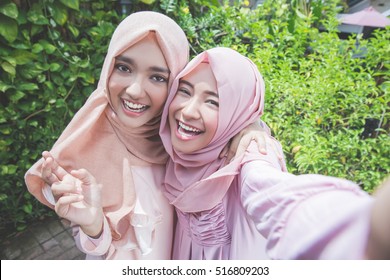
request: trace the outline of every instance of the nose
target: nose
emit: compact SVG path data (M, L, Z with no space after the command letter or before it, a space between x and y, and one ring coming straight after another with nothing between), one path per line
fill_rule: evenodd
M199 102L195 99L197 98L192 98L186 102L182 110L182 114L185 119L196 119L200 118L199 107Z
M133 79L135 80L131 81L130 85L128 85L126 89L126 93L129 94L132 99L140 99L138 98L142 97L143 91L142 81L139 79Z

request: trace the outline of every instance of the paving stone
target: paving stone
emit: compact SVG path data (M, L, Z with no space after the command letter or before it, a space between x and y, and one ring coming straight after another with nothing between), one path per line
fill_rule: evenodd
M85 254L84 254L76 248L78 247L72 247L59 256L59 259L66 260L84 260L85 258Z
M10 260L15 260L19 258L22 254L22 250L20 248L12 247L6 247L8 248L4 248L3 251L2 255L5 255L1 257L3 258L1 259Z
M41 224L37 225L35 225L30 229L33 234L39 243L42 243L48 240L53 237L52 236L51 233L47 230L45 226Z
M54 236L58 234L63 231L64 231L64 228L62 224L59 220L51 220L53 221L49 221L47 225L48 231Z
M41 244L41 245L45 251L49 251L53 248L56 247L60 247L60 245L58 241L54 239L51 239L47 241Z
M52 217L38 223L35 223L27 227L25 231L20 233L1 241L0 246L1 246L0 253L1 259L6 260L74 260L85 260L85 254L78 250L76 246L69 227L69 222L65 220L60 220L56 217Z
M75 246L75 242L72 236L71 237L67 231L64 231L54 237L55 240L59 243L62 248L67 249L72 248L70 247Z
M43 248L42 250L41 246L36 246L36 247L28 249L29 250L23 250L22 253L17 259L22 260L31 260L35 259L40 255L44 253Z
M63 249L58 245L57 246L51 247L50 250L45 250L43 254L40 255L35 258L37 260L56 260L60 259L58 257L63 253Z

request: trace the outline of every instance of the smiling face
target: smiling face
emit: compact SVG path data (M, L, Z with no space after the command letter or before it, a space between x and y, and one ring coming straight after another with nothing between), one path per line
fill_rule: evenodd
M113 108L117 115L119 120L126 126L130 128L138 128L147 123L161 113L162 109L167 97L168 89L169 69L159 46L156 41L154 33L150 33L149 35L130 47L115 58L114 68L108 82L108 87L110 98Z
M218 124L219 106L219 99L217 91L217 84L209 63L201 63L190 73L180 79L177 92L169 108L169 123L171 130L171 138L173 147L178 151L185 153L191 153L206 147L212 140L216 132Z

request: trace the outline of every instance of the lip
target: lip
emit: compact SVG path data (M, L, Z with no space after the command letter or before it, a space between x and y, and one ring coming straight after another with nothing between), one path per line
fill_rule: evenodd
M177 138L181 140L186 141L192 140L196 138L200 135L204 133L205 132L193 126L187 124L181 121L177 120L176 121L177 124L175 132ZM180 124L200 132L196 132L196 134L191 134L185 133L187 132L183 130L181 125Z
M150 107L150 106L143 104L135 102L134 102L121 98L121 103L123 110L126 115L134 117L135 116L137 117L141 115L147 111ZM138 107L140 108L130 108L130 106L134 106L134 105Z

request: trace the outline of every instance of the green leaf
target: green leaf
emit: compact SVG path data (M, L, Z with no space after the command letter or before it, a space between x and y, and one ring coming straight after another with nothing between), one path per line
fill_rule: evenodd
M1 66L3 69L5 71L13 76L15 76L16 72L15 67L13 66L9 63L5 61L5 62L2 63Z
M53 3L52 5L48 5L49 10L52 16L56 23L62 26L63 25L67 22L68 16L68 12L66 8L62 4L58 3Z
M0 81L0 91L2 92L6 92L8 89L13 88L15 87L12 85L5 84L4 82Z
M19 13L18 14L18 9L15 3L10 3L0 6L0 12L8 17L15 19L17 18Z
M38 53L42 52L44 48L43 47L41 44L37 43L33 45L32 50L33 53Z
M13 58L14 58L17 65L23 65L28 63L36 59L36 55L28 51L22 50L17 50L13 52Z
M12 131L11 128L7 127L3 127L5 128L0 128L0 133L4 134L2 135L7 135L11 134ZM5 167L7 166L2 166Z
M25 83L23 84L22 84L18 86L17 87L18 90L23 91L27 91L25 90L29 91L38 89L38 86L36 84L32 83Z
M8 195L4 193L1 193L0 196L0 201L3 201L7 199L8 197Z
M49 41L44 40L40 40L39 42L41 46L42 46L46 53L51 54L56 50L56 47L48 42Z
M57 72L61 67L61 65L57 63L51 63L50 66L50 71L55 72Z
M25 96L25 93L24 93L20 91L16 91L15 93L10 96L10 100L15 103L21 99Z
M79 35L79 30L75 27L74 26L69 24L68 27L71 32L73 35L73 36L77 38Z
M79 0L60 0L61 3L66 6L70 8L78 11L79 9Z
M28 214L32 213L32 208L33 210L32 204L28 203L30 204L23 205L23 211L27 213Z
M28 11L27 16L28 21L38 25L44 25L48 24L48 20L43 13L42 8L39 4L34 4L32 8Z
M18 31L18 27L17 22L13 19L0 15L0 35L4 37L7 41L11 43L12 42L17 38Z
M141 2L142 2L149 5L153 4L155 1L156 0L141 0Z
M16 65L16 61L14 57L4 57L4 60L11 64L11 65L15 67Z

